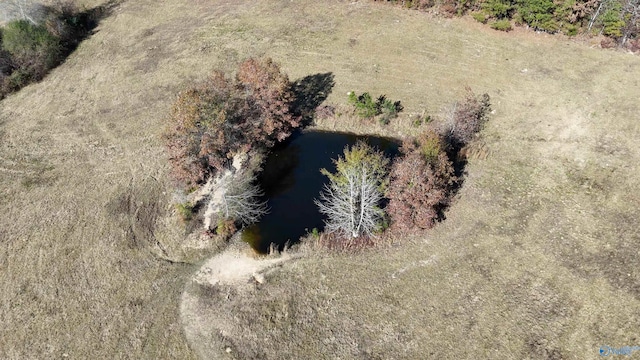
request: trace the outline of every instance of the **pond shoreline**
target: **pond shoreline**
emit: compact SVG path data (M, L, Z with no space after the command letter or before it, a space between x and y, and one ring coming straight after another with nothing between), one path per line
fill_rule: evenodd
M262 200L267 201L271 210L257 223L243 230L242 239L247 242L259 253L268 253L272 243L279 249L297 243L301 237L315 229L321 232L324 227L323 218L314 203L326 181L326 177L320 173L320 168L333 169L333 160L342 155L344 148L360 141L365 141L384 152L389 157L397 156L400 140L374 135L361 135L310 128L296 133L286 141L273 148L262 164L263 169L258 176L258 181L265 193Z

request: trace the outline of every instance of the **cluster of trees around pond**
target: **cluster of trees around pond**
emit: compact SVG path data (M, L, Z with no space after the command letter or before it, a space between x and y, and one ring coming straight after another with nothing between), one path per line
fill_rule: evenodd
M431 228L443 215L443 211L449 204L452 196L461 183L460 165L465 161L460 155L474 139L486 120L490 107L488 95L475 96L469 89L466 98L456 104L448 118L436 125L427 125L419 136L404 140L398 157L389 159L362 141L345 149L343 156L335 159L336 171L321 170L329 180L315 202L326 218L325 234L336 240L369 239L384 231L420 229ZM257 59L251 58L241 63L234 77L216 71L207 79L180 93L172 108L164 136L169 154L173 177L186 193L194 191L232 167L233 159L240 154L262 153L289 136L297 129L309 123L314 111L325 97L313 94L298 82L293 84L272 59ZM223 228L215 231L228 233L229 226L257 222L265 204L260 202L260 190L245 177L230 187L228 197L234 211L229 212L226 206L219 210ZM332 77L323 76L324 85L332 86ZM397 101L394 106L401 109Z
M571 36L581 33L592 34L601 34L606 36L612 41L604 42L603 45L612 46L616 44L628 47L635 51L640 49L638 37L640 30L640 0L438 0L381 0L387 3L401 5L407 8L423 10L437 9L446 16L469 14L482 23L489 23L494 29L510 31L512 23L529 27L535 30L551 33L561 32Z

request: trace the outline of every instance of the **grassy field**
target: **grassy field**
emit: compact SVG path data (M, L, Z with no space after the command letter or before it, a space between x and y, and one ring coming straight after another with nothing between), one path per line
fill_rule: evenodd
M300 358L492 358L579 359L596 358L601 344L615 347L640 345L640 234L637 225L640 220L640 152L634 141L640 134L638 114L640 68L637 56L595 48L588 43L522 31L499 33L469 19L438 19L418 12L361 1L248 1L126 0L98 26L97 31L41 83L31 85L0 102L0 226L0 358ZM395 246L352 254L310 253L269 272L263 285L200 292L189 281L199 266L158 259L158 248L170 249L167 257L180 260L181 229L170 221L172 188L167 176L168 167L160 138L164 118L176 93L214 68L233 69L235 61L264 54L277 60L292 79L332 71L337 83L328 101L345 104L347 91L382 93L405 104L405 115L385 128L360 123L324 121L317 127L376 132L396 136L416 132L407 114L424 112L440 114L470 86L478 93L489 92L495 112L482 135L490 156L470 161L464 185L442 224L418 236L397 239ZM184 286L200 298L193 320L200 332L187 338L178 311Z

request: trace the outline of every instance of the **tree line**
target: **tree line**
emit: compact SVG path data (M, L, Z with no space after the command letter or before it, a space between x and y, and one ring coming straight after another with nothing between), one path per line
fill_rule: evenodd
M380 0L387 3L400 5L410 9L427 10L436 9L446 16L452 16L470 14L478 21L489 24L493 27L500 30L511 30L511 24L526 26L535 30L551 33L556 33L560 32L570 36L576 35L580 33L605 35L618 45L628 47L635 51L640 49L638 37L640 30L640 0Z

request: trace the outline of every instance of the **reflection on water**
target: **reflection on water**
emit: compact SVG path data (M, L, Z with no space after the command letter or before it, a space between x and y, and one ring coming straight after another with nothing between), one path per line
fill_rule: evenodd
M254 224L242 230L242 240L248 243L253 248L257 250L260 249L261 239L260 229L257 224ZM265 252L264 250L260 252Z
M315 228L322 230L324 226L323 218L314 203L327 179L319 170L324 167L331 171L335 170L332 160L342 154L345 147L353 144L359 140L365 140L371 145L391 156L397 154L399 144L392 139L376 137L358 136L353 134L312 131L294 135L290 141L275 149L269 156L265 163L263 172L259 178L271 211L261 219L260 223L243 230L242 238L259 252L266 253L273 242L281 249L287 241L294 243L307 232Z
M292 143L284 148L275 149L267 159L264 165L264 169L259 177L259 181L264 192L267 197L273 197L283 193L295 185L295 170L299 163L300 146Z

